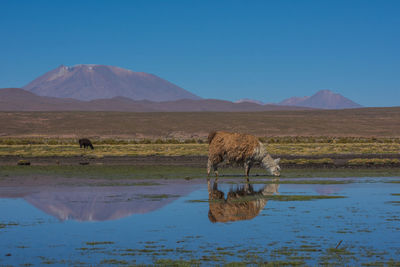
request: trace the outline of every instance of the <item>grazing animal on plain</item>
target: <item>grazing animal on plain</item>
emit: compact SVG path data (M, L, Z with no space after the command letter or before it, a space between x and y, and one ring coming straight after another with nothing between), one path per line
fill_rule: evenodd
M81 149L83 147L85 149L89 147L92 149L94 149L94 148L90 140L86 138L82 138L84 139L79 139L79 144Z
M244 166L245 170L245 175L248 176L251 168L255 163L260 163L262 167L266 168L269 174L275 176L280 176L279 158L274 160L268 153L262 143L254 136L246 134L224 132L220 131L215 132L211 132L208 137L209 148L207 168L207 174L210 175L211 169L212 167L217 177L218 175L218 164L224 161L233 162Z

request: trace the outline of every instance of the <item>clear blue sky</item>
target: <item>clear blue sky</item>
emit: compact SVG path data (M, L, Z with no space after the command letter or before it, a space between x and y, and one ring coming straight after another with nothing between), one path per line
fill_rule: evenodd
M202 97L235 100L242 98L251 98L266 102L278 102L288 97L310 95L321 89L330 89L366 106L400 106L400 1L349 1L284 1L225 1L211 0L153 1L149 0L137 1L60 1L36 1L0 0L0 87L21 87L40 75L60 65L91 64L113 65L137 71L152 73L170 81Z

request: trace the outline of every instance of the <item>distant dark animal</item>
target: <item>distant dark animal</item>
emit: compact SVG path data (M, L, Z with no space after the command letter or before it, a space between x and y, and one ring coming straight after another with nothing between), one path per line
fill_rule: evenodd
M90 149L94 149L94 148L90 140L86 138L82 138L84 139L79 139L79 142L80 148L84 147L86 149L88 147L92 148Z
M209 176L212 168L217 176L218 176L217 168L219 163L226 161L243 165L245 168L245 175L248 176L250 169L254 163L261 163L262 166L267 169L269 174L275 176L280 176L280 170L279 163L280 159L272 159L263 144L254 136L246 134L232 133L219 131L215 132L211 132L208 137L209 149L207 168L207 173Z

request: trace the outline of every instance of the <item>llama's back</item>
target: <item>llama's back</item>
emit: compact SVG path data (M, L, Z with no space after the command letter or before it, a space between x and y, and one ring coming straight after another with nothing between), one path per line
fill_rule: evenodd
M211 140L209 147L209 155L226 156L229 160L234 161L241 161L252 156L257 146L259 146L259 142L257 138L251 135L235 133L223 132L216 132Z

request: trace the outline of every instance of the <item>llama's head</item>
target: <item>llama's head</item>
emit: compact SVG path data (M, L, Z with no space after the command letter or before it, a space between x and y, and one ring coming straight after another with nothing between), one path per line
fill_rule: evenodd
M264 157L262 161L262 165L266 168L268 173L271 175L276 176L280 176L281 167L279 166L280 158L274 160L273 158L268 155Z

